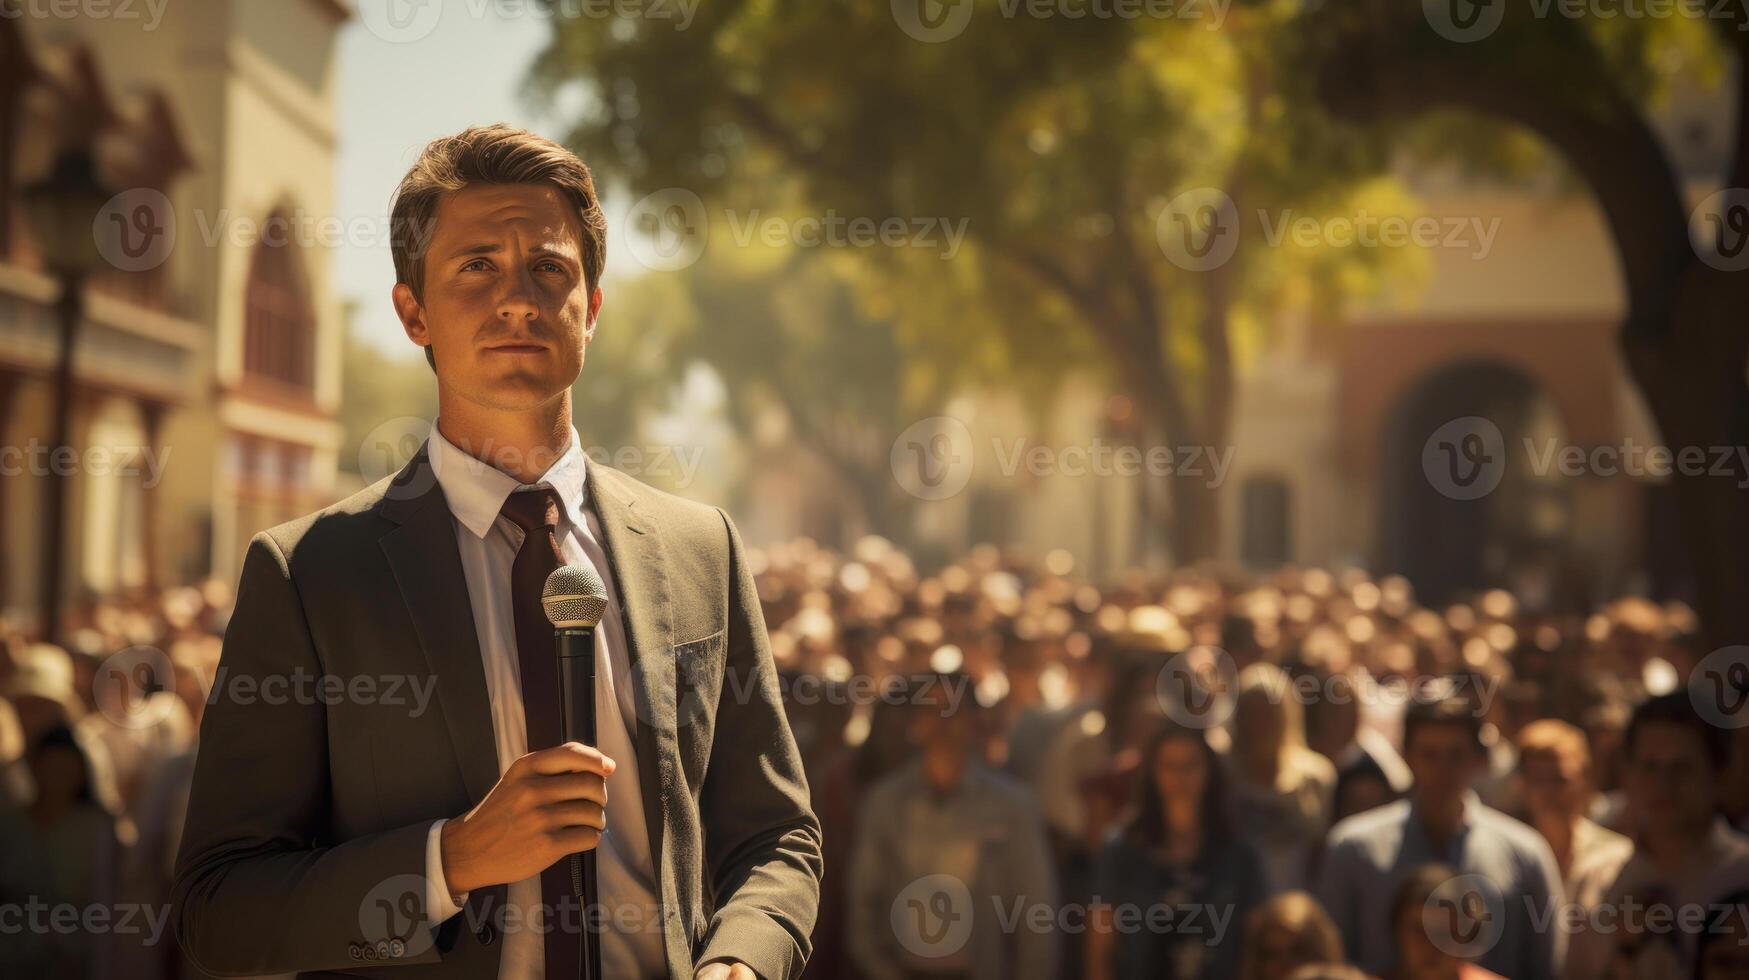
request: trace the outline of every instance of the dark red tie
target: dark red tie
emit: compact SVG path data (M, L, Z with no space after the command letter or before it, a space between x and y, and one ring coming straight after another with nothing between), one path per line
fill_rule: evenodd
M553 628L540 603L546 579L563 561L557 535L561 507L557 493L548 487L514 492L507 498L501 513L526 532L511 569L512 601L521 686L526 722L528 752L553 747L561 743L560 710ZM578 914L567 929L558 927L571 915L560 916L560 910L576 908L568 859L560 859L541 873L542 904L550 911L544 941L546 978L572 980L581 976L581 936L574 930L583 917Z

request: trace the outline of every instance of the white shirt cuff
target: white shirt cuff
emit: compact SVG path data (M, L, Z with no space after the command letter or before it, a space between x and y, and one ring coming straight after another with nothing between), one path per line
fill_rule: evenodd
M451 898L443 869L441 851L441 830L447 819L439 819L432 826L428 834L426 853L427 884L426 889L426 908L430 924L435 926L449 919L461 910L461 905ZM459 897L459 902L465 903L468 895L464 892Z

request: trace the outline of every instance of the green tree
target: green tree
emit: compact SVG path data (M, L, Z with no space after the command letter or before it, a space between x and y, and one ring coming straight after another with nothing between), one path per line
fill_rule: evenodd
M343 436L337 463L341 471L361 477L368 483L390 474L415 453L427 426L436 414L436 384L428 365L411 345L403 355L391 354L354 336L349 330L342 349L342 389L344 393L339 413ZM349 321L355 312L349 307L347 314Z
M1232 12L1230 23L1203 20L1004 17L1008 0L960 0L973 19L964 32L934 44L900 28L891 5L843 0L725 0L703 6L687 31L658 20L561 19L531 78L533 89L556 97L581 83L592 97L568 140L637 194L683 187L719 204L776 213L795 208L851 216L964 220L970 243L951 261L916 247L867 250L857 289L872 318L894 323L907 356L922 361L909 377L1022 384L1045 397L1069 370L1094 370L1138 405L1144 442L1222 447L1229 441L1237 340L1289 297L1324 304L1396 258L1382 251L1242 247L1233 260L1190 271L1168 260L1161 234L1178 234L1173 203L1192 188L1219 187L1245 217L1291 202L1302 212L1350 207L1382 165L1376 146L1340 139L1309 94L1281 74L1287 4ZM1215 496L1199 481L1174 481L1168 542L1182 561L1207 556L1216 544ZM1261 236L1249 216L1240 227L1190 223L1189 234Z
M783 420L786 437L824 463L853 496L841 502L851 518L873 532L902 536L888 460L889 449L912 405L933 399L928 379L906 379L918 362L903 356L892 324L873 318L856 298L850 272L821 254L793 249L713 249L682 271L649 274L612 284L597 345L614 334L635 334L645 355L628 374L626 357L618 355L599 367L592 362L578 388L588 390L597 371L614 375L606 397L612 399L634 386L647 390L672 390L696 367L705 366L719 378L724 394L723 415L735 432L751 437L774 412ZM645 404L646 417L659 406Z

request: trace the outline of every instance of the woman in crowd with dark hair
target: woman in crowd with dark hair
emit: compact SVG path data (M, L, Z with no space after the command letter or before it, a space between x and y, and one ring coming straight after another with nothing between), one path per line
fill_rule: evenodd
M1088 980L1110 980L1226 978L1237 975L1244 923L1264 890L1260 862L1253 848L1233 835L1229 791L1223 766L1203 731L1161 720L1144 745L1135 807L1108 835L1096 865L1094 894L1100 900L1091 908L1086 957Z

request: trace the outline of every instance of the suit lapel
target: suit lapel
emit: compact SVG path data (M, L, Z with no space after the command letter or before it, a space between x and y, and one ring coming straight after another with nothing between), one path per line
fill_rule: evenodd
M499 776L488 691L466 580L457 544L452 516L423 446L386 492L381 514L400 525L380 540L432 675L470 800L478 804L494 786Z
M631 667L636 713L635 743L640 783L653 858L664 890L672 887L663 854L669 803L666 787L671 783L662 766L672 764L663 754L661 741L675 737L675 706L665 693L674 690L675 672L669 590L661 537L634 509L635 499L621 493L617 480L600 478L604 467L591 460L587 467L588 505L595 510L605 538L603 542L621 605ZM672 902L672 891L660 897Z

